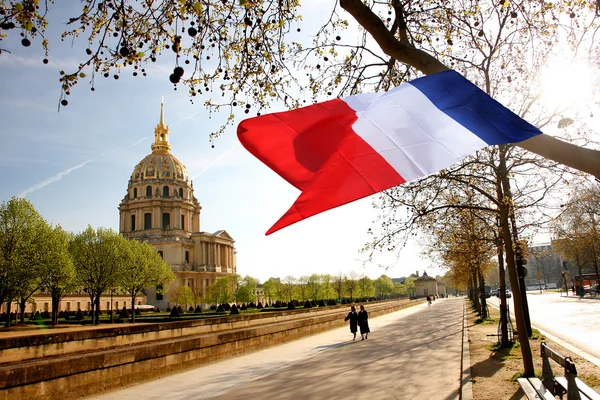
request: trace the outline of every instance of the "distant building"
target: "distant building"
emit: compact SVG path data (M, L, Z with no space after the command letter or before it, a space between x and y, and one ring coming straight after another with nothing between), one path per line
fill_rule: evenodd
M418 277L418 270L417 272L415 282L415 291L416 297L436 296L445 295L446 293L446 288L445 284L441 282L430 276L424 271L422 276Z
M212 233L201 231L200 222L201 207L194 194L194 189L184 164L171 154L171 147L169 143L169 129L164 123L164 105L161 104L160 120L154 131L155 140L151 147L152 152L136 165L128 183L127 192L119 206L120 219L119 230L127 238L149 243L154 247L175 272L176 278L169 289L187 286L197 293L205 293L207 287L221 277L236 273L236 251L233 238L223 229ZM167 288L149 288L147 291L148 303L163 309L170 305Z

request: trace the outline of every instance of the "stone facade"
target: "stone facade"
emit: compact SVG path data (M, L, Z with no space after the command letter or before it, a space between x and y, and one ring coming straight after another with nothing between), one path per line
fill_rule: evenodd
M446 295L446 289L445 284L436 280L434 277L428 276L426 272L423 272L423 275L419 277L415 280L415 293L417 297L435 296Z
M169 291L181 286L188 286L195 292L205 293L207 287L221 277L236 273L236 251L233 238L223 229L212 233L200 231L200 217L202 208L194 195L193 184L188 175L185 165L172 155L169 140L169 129L164 123L164 105L161 105L160 121L154 131L155 139L151 147L152 152L136 165L128 183L127 193L119 205L120 221L120 233L127 238L146 242L154 247L175 272L176 278L168 290L163 289L161 294L154 288L147 289L148 303L163 308L174 304L169 299Z

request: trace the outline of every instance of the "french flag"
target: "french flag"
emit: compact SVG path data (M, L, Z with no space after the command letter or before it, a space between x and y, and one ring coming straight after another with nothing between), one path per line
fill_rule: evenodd
M424 177L452 165L461 159L486 146L519 142L543 133L503 106L455 71L449 70L416 79L385 92L360 94L328 101L289 111L264 115L242 121L237 130L239 139L246 149L287 181L302 192L290 209L267 231L267 235L308 217L404 183Z

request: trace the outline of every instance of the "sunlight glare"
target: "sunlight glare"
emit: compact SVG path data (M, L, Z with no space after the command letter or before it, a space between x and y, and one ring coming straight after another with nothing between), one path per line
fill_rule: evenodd
M549 106L556 107L571 107L584 102L589 102L593 97L593 69L587 64L580 62L568 62L565 60L556 60L550 62L541 74L542 93L542 97Z

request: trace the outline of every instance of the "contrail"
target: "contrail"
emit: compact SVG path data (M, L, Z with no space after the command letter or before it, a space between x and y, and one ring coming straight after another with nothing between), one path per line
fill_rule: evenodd
M60 172L57 174L37 184L26 189L17 196L20 197L24 197L28 194L36 191L48 185L61 179L73 171L78 169L95 160L94 159L90 159L80 164Z
M221 155L216 159L208 165L201 171L193 177L192 176L192 180L194 180L199 176L209 169L211 167L222 159L228 154L239 146L240 144L238 143Z

